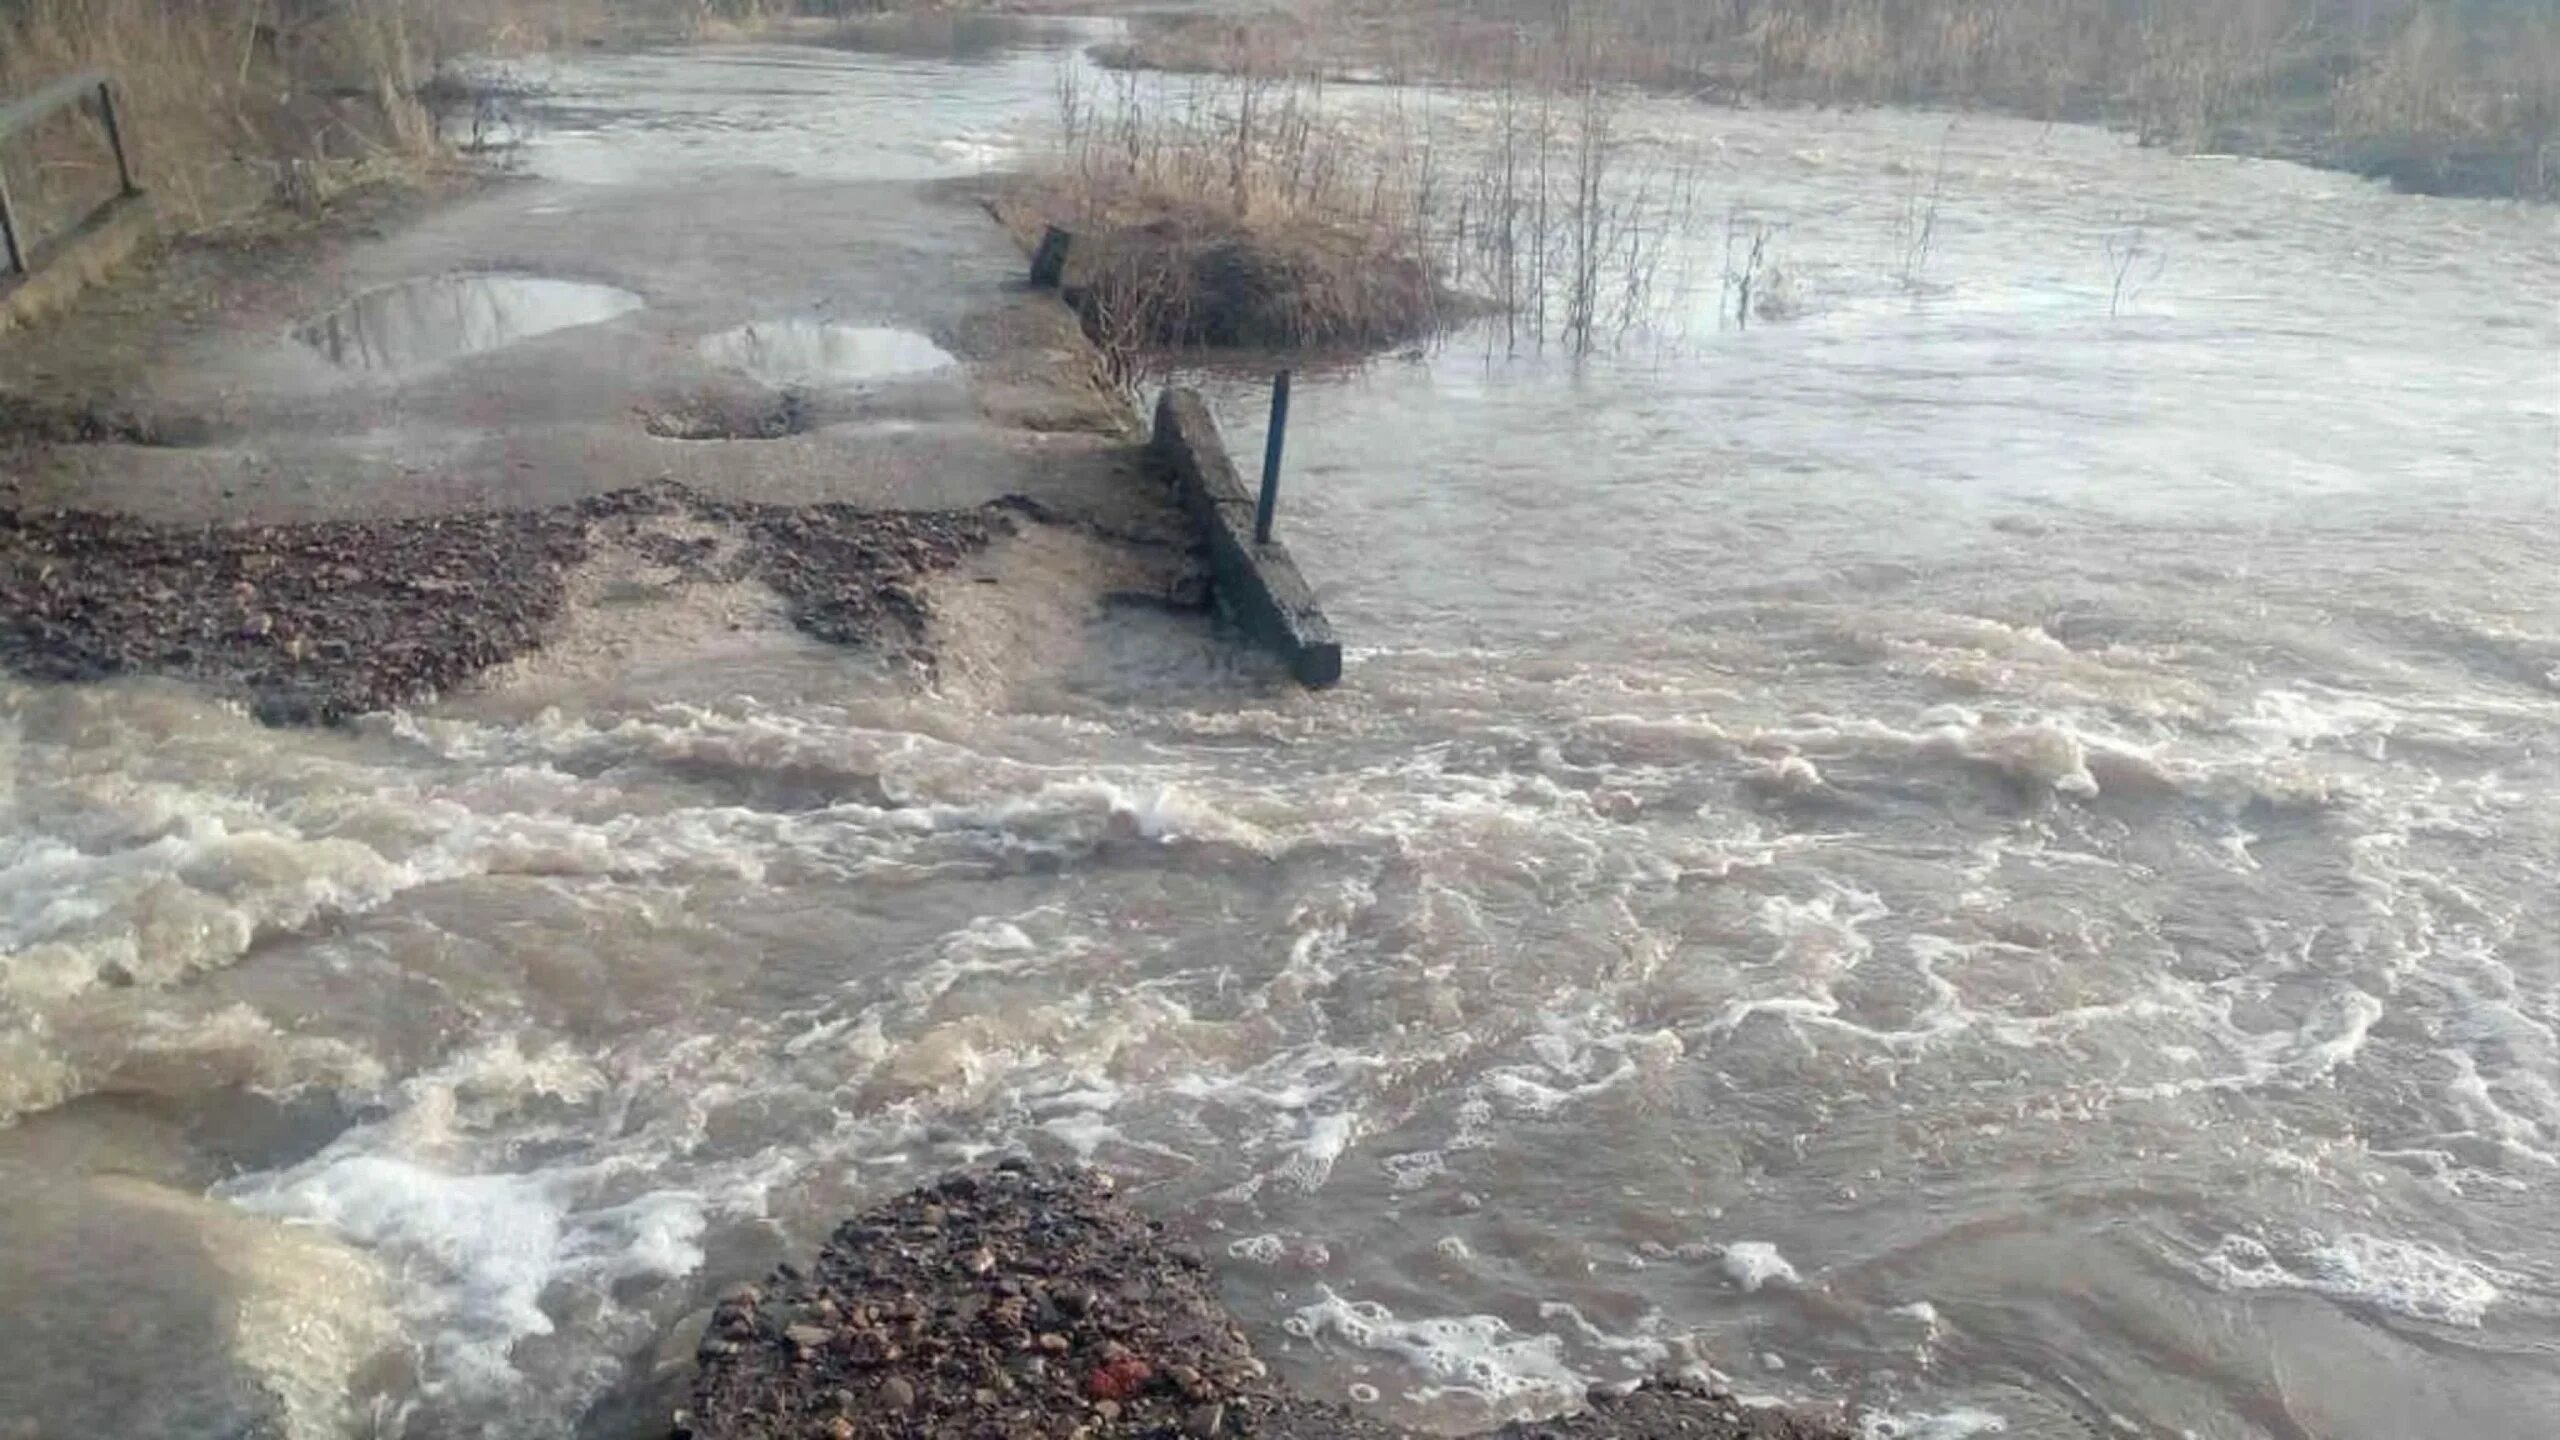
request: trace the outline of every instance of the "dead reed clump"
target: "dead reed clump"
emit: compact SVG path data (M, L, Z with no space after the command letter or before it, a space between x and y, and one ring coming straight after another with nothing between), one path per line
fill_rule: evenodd
M1061 73L1059 144L1044 171L1014 198L1026 242L1051 223L1077 234L1079 253L1066 278L1092 332L1125 371L1149 349L1203 345L1370 349L1436 333L1457 321L1488 318L1487 344L1516 353L1556 348L1578 357L1613 349L1678 303L1680 240L1702 223L1700 174L1686 161L1625 132L1617 36L1583 25L1550 38L1516 33L1463 95L1421 86L1346 85L1308 57L1270 48L1228 53L1235 71L1180 75L1114 73L1096 86L1072 68Z
M1215 205L1163 194L1126 196L1082 210L1086 218L1068 274L1068 294L1109 351L1125 355L1144 348L1361 349L1388 345L1425 333L1435 326L1444 302L1431 266L1399 248L1390 231L1304 216L1258 221Z
M1194 347L1370 349L1430 333L1452 306L1432 228L1427 161L1411 151L1415 136L1391 119L1362 125L1326 107L1321 83L1259 74L1174 80L1123 74L1098 93L1081 91L1071 69L1062 73L1059 143L1045 168L1009 195L1006 211L1027 240L1051 224L1076 236L1064 283L1094 339L1125 377L1161 351Z

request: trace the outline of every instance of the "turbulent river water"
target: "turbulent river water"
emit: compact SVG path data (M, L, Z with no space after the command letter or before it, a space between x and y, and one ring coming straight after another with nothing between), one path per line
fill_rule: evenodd
M1696 159L1707 193L1780 220L1792 314L1731 330L1708 293L1675 336L1586 361L1511 355L1484 334L1300 382L1283 525L1355 648L1340 691L1299 695L1181 622L1130 616L1107 669L985 703L884 689L798 640L663 667L544 709L471 696L331 734L269 730L178 686L0 687L0 1309L14 1320L0 1434L247 1434L564 1435L716 1291L811 1246L846 1209L1003 1146L1093 1159L1209 1248L1269 1356L1311 1390L1449 1431L1569 1403L1590 1382L1708 1363L1750 1394L1868 1406L1876 1436L2548 1437L2560 1407L2560 255L2548 211L2400 197L2336 174L2139 151L2100 131L1904 114L1741 113L1636 104L1629 133ZM700 163L947 175L1001 162L1041 133L1061 55L1035 46L954 60L766 50L585 61L557 73L531 163L580 184ZM1912 176L1943 172L1925 284L1900 273ZM1216 396L1250 450L1259 395L1223 384ZM2137 230L2148 260L2125 295L2114 256Z

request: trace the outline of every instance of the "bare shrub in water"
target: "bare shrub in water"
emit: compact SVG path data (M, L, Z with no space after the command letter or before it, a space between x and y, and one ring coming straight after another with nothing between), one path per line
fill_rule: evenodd
M1061 75L1058 152L1016 201L1044 222L1061 224L1078 236L1067 281L1097 339L1125 367L1152 347L1201 345L1271 347L1374 345L1427 332L1437 322L1443 291L1426 223L1428 162L1406 149L1407 129L1391 121L1374 134L1354 134L1348 120L1325 111L1322 84L1259 73L1176 81L1120 75L1099 93L1087 93L1070 69Z
M1237 73L1176 78L1117 73L1092 93L1071 69L1061 75L1059 151L1029 194L1031 208L1078 231L1089 259L1070 267L1070 285L1105 346L1141 339L1160 345L1375 345L1426 333L1455 315L1491 311L1503 317L1498 342L1513 351L1556 345L1578 356L1608 349L1655 310L1673 240L1694 218L1696 181L1686 163L1644 156L1620 132L1612 36L1584 28L1557 39L1515 43L1491 88L1452 99L1421 89L1341 88L1317 73L1284 73L1285 52L1233 53Z
M1620 65L1613 36L1593 28L1576 28L1550 38L1515 38L1490 94L1490 137L1461 188L1446 247L1461 281L1485 293L1504 317L1503 338L1511 352L1555 343L1578 357L1607 350L1651 319L1676 278L1666 273L1677 239L1697 226L1697 174L1688 161L1644 155L1619 130L1621 96L1609 78Z
M1898 281L1907 290L1916 290L1922 287L1934 249L1945 186L1949 148L1955 128L1952 122L1941 137L1934 166L1924 183L1914 170L1911 187L1905 192L1897 222Z
M2114 319L2147 288L2165 273L2168 261L2167 249L2151 242L2147 224L2134 222L2121 232L2108 236L2105 243L2110 281L2108 313Z

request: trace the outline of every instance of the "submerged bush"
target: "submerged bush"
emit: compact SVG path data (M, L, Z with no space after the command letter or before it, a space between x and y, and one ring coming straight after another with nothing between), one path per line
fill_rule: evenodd
M1064 289L1096 339L1125 364L1142 350L1195 347L1288 348L1375 348L1414 338L1434 330L1449 302L1431 266L1392 233L1375 227L1302 215L1255 221L1212 204L1166 196L1071 197L1051 189L1035 210L1075 235Z

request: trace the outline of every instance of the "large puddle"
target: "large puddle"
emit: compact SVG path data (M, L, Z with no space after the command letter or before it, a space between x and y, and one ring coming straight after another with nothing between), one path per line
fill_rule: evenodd
M643 307L640 296L613 286L530 276L467 273L412 281L365 293L296 332L300 340L343 369L394 374L427 369L461 357L497 350L546 333L608 321Z
M771 385L807 388L847 387L927 373L956 366L956 358L919 333L891 328L855 326L811 320L788 320L752 324L705 338L700 348L705 359L713 365L740 372Z

